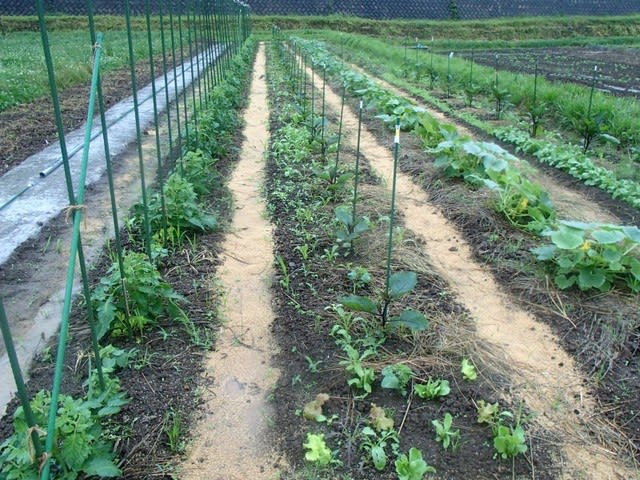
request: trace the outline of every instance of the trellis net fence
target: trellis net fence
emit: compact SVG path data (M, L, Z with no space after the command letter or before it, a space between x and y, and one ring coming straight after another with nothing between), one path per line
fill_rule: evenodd
M278 14L315 15L342 14L375 19L405 18L410 19L448 19L452 18L469 19L521 16L588 15L622 15L640 12L640 1L636 0L623 1L615 0L461 0L395 0L390 2L378 0L248 0L253 13L259 15Z
M125 267L127 258L141 258L153 274L157 249L165 248L170 234L165 186L169 173L182 169L188 156L204 137L215 137L218 131L205 130L203 118L214 103L225 101L225 88L237 83L234 63L250 33L249 7L234 0L197 0L177 5L168 0L101 2L59 2L71 8L66 12L83 16L76 30L78 42L84 45L90 62L91 79L85 125L76 132L65 132L65 114L60 101L66 92L58 92L57 79L63 73L52 52L49 41L58 38L46 28L51 15L60 13L57 1L30 0L23 10L13 8L14 13L37 14L44 63L46 68L59 143L52 146L59 160L40 173L41 181L66 185L66 215L74 221L51 390L43 391L32 398L24 380L11 333L11 324L0 297L0 328L22 409L14 423L16 433L0 446L0 478L75 478L80 471L89 476L111 477L120 475L109 448L98 448L99 424L102 418L117 411L126 401L119 391L119 382L102 364L101 346L107 331L100 312L94 311L91 291L80 232L81 220L86 216L85 183L89 167L99 164L108 181L112 223L115 234L112 251L119 287L133 310L132 285L134 278ZM116 148L136 144L138 168L132 175L139 184L141 216L140 242L129 240L134 245L140 244L140 257L128 254L120 239L119 202L112 167ZM67 345L72 307L85 310L90 333L93 358L86 399L72 400L61 391ZM125 68L130 71L130 96L107 111L101 85L110 72L101 72L101 59L109 38L121 38L129 46ZM94 14L105 11L105 5L117 3L119 10L109 11L123 16L126 30L100 32L95 29ZM36 186L32 183L6 200L4 191L0 196L0 210L7 218L20 202L20 197ZM83 415L90 428L90 437L77 435L75 430L65 430L71 410L74 415ZM79 268L80 286L85 302L73 303L76 264ZM142 150L144 132L150 129L155 137L155 149ZM121 132L136 132L128 143L113 139ZM150 85L142 85L139 77L141 69L149 69ZM153 165L154 191L149 188L149 169ZM123 315L130 320L141 315L128 309ZM8 3L17 8L22 2L2 2L5 12ZM154 208L160 213L156 222L150 215ZM146 43L146 49L134 48L139 43ZM134 14L141 16L132 28Z
M640 13L640 0L567 0L563 1L551 0L396 0L392 2L376 0L249 0L249 5L253 13L260 15L315 15L342 14L375 19L405 18L420 19L446 19L450 18L473 19L520 16L595 15L622 15ZM79 15L85 11L85 2L81 0L44 0L47 11L60 14ZM0 15L36 15L35 3L31 0L5 0L0 3ZM94 0L94 9L96 14L112 14L116 15L124 13L124 4L122 0ZM178 0L172 3L172 9L177 12L187 11L193 2L189 0ZM135 13L144 12L144 0L131 0L131 10Z

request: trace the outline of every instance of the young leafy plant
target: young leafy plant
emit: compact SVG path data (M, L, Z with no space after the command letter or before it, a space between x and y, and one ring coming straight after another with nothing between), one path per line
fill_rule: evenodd
M451 414L446 412L442 421L436 419L431 422L436 432L436 440L441 443L445 450L451 448L454 452L458 448L460 440L460 430L452 428L453 422L453 418Z
M381 471L387 467L388 459L387 448L389 447L392 453L397 455L399 446L399 437L397 432L392 429L379 432L368 426L364 426L360 433L362 440L359 448L366 452L370 458L376 470Z
M368 270L364 267L357 266L352 269L347 275L348 279L352 282L353 286L353 293L355 294L357 291L370 283L372 279L371 275Z
M498 424L494 430L494 446L497 455L504 459L515 457L519 454L524 454L527 450L524 430L521 425L509 426Z
M484 180L485 185L497 194L495 205L496 210L504 215L509 222L516 227L532 232L538 233L549 227L555 221L556 211L546 191L538 184L534 183L523 177L518 170L508 167L501 171L491 169L486 172L489 178Z
M467 358L463 358L461 362L461 372L464 379L468 381L472 381L477 379L477 372L474 364Z
M150 198L148 210L149 217L153 230L157 231L161 229L165 219L168 226L185 231L203 231L212 230L218 226L218 222L215 217L207 212L207 208L199 202L194 186L178 172L174 172L168 178L163 188L164 200L161 193L157 193ZM134 210L138 219L142 218L142 205L137 205Z
M401 395L405 396L407 392L407 386L411 380L413 373L410 367L402 363L397 363L397 364L385 366L382 370L383 378L381 384L382 388L397 390Z
M98 338L102 338L106 334L110 332L116 336L121 335L142 336L144 328L149 324L155 324L160 317L165 315L180 321L185 321L187 317L178 304L184 299L173 290L169 284L163 281L156 267L150 263L144 253L132 252L126 252L124 256L124 273L122 277L118 264L114 263L95 289L91 296L91 302L97 313L98 325Z
M380 321L382 328L385 328L387 324L394 326L404 326L412 330L422 330L426 329L428 325L428 321L423 314L412 309L405 309L397 316L389 317L389 308L392 302L398 300L414 289L417 283L417 275L413 272L396 272L389 277L389 295L381 293L378 300L374 301L369 297L357 295L349 295L340 297L338 300L344 307L356 311L370 314Z
M346 371L351 375L347 381L348 385L357 389L363 392L358 398L363 398L372 392L372 387L375 380L375 372L372 368L363 366L362 362L376 353L374 349L367 349L361 354L352 346L344 343L343 348L349 359L340 361L340 365L345 367Z
M432 380L430 376L426 384L414 384L414 390L415 394L422 399L431 400L446 396L450 393L450 386L448 381L444 379L438 379Z
M496 118L499 120L502 114L506 108L509 102L510 94L509 90L502 88L495 84L492 88L492 92L495 102L495 106Z
M315 463L321 466L326 466L330 464L332 460L332 451L328 448L324 439L324 434L319 434L307 433L307 441L302 446L307 450L305 454L305 459L311 463Z
M544 102L539 102L528 105L526 109L526 115L529 121L529 133L532 138L537 137L541 126L547 112L547 104Z
M395 462L396 472L398 476L398 480L422 480L427 473L436 473L436 469L423 460L422 453L417 448L413 447L409 450L408 455L404 454L400 454Z
M556 227L542 232L543 236L549 237L552 243L532 249L538 260L549 262L553 265L555 283L561 290L576 285L582 290L595 289L606 292L617 282L625 283L633 292L640 292L640 259L637 253L640 242L640 231L639 227L588 223L573 221L560 221Z
M370 222L367 217L361 217L354 219L352 213L351 207L347 206L338 206L335 210L335 217L339 225L335 233L337 242L340 247L352 251L353 249L353 243L360 235L369 229Z
M52 471L56 472L56 478L64 480L74 480L80 475L103 477L119 477L121 473L114 461L113 446L102 438L102 429L97 414L86 400L74 398L60 394L54 436L55 440L51 457ZM39 467L41 459L35 458L31 441L31 430L27 424L23 409L19 406L14 415L13 420L15 433L0 445L0 479L39 479ZM51 396L49 392L39 391L30 403L37 425L46 425L51 403ZM36 429L43 444L46 431Z

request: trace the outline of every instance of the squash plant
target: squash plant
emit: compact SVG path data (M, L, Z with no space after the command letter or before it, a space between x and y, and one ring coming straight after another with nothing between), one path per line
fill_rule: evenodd
M601 291L607 291L616 283L624 283L634 292L640 292L640 258L637 253L640 242L640 228L633 226L623 226L608 224L587 223L575 221L560 221L556 227L543 231L542 235L548 237L552 243L532 249L538 260L548 262L552 267L555 285L564 290L576 284L582 291L595 288Z

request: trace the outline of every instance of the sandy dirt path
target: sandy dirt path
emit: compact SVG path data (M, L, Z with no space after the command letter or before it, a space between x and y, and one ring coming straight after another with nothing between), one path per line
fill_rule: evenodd
M205 411L191 435L193 442L188 451L188 459L182 467L180 479L225 480L268 479L275 475L274 456L269 450L266 435L271 416L267 397L278 376L278 372L269 365L275 347L269 331L273 317L270 289L273 274L272 267L273 258L272 227L266 219L265 207L261 192L264 174L264 159L269 137L268 124L267 86L265 79L265 47L261 44L257 55L245 118L244 138L239 163L229 183L235 209L231 226L223 246L224 263L215 282L224 293L224 304L221 308L222 325L215 351L208 356L205 375L212 379L212 386L204 393Z
M510 299L497 283L489 270L474 260L470 248L457 230L429 201L424 191L412 182L410 176L397 172L398 207L404 216L406 226L426 240L426 250L438 272L450 285L457 298L471 313L476 325L476 333L480 342L488 342L503 353L505 364L513 366L510 377L514 392L536 415L535 420L560 440L559 445L563 452L564 479L622 479L638 478L637 473L626 468L607 446L596 444L589 434L590 422L600 422L594 402L584 387L586 381L579 372L572 358L564 351L548 326L538 321ZM381 146L367 128L362 129L361 150L380 177L390 186L393 162L390 148ZM355 144L355 133L357 129L357 116L349 107L345 107L344 123L345 141ZM340 112L341 97L328 87L325 100L331 110ZM321 78L317 86L322 89ZM393 137L390 132L388 144Z

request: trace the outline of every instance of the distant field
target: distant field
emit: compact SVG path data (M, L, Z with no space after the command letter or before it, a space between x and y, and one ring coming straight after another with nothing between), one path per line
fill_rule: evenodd
M40 34L35 32L13 32L5 35L0 42L0 112L18 104L25 103L49 94L49 85ZM91 73L92 48L87 30L55 31L49 34L49 38L56 75L57 85L59 89L89 81ZM128 64L129 58L126 31L109 31L105 35L104 53L102 59L102 69L106 71L122 67ZM146 32L134 32L134 55L138 58L146 58L148 53ZM160 49L160 32L153 32L154 49Z

